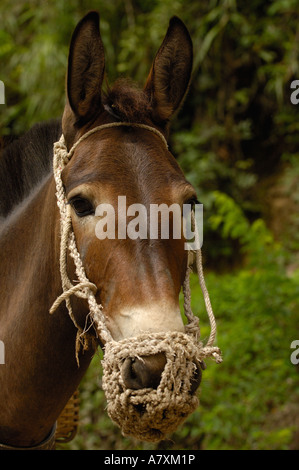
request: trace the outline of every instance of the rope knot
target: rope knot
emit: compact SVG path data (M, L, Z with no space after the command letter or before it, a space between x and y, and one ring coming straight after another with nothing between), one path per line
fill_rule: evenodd
M62 164L63 165L59 168L62 169L68 163L69 159L67 148L66 148L64 136L62 135L59 141L54 143L54 154L56 154L58 158L57 159L58 165L60 161Z

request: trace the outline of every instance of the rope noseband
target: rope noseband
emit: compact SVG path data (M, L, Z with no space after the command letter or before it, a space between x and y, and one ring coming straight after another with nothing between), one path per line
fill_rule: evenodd
M72 226L70 207L67 203L61 176L62 171L69 161L80 143L94 133L109 128L125 126L145 129L157 135L168 150L167 141L161 132L153 127L137 123L116 122L98 126L82 135L68 153L63 135L54 145L54 158L53 167L56 186L57 203L60 211L61 223L60 268L63 293L56 299L49 312L54 312L64 300L69 314L77 329L76 356L79 366L79 349L81 344L85 345L85 331L77 324L73 314L70 299L72 295L86 299L90 310L89 316L96 328L97 334L105 345L103 365L103 386L108 403L107 410L109 415L122 429L123 435L132 435L142 440L154 441L162 439L166 434L173 431L198 405L198 398L190 393L191 385L197 363L203 363L204 358L211 357L219 364L222 360L219 348L213 346L216 334L216 323L203 275L201 249L196 250L196 264L200 283L211 327L210 336L205 346L199 342L200 332L198 324L199 320L193 314L191 308L191 294L189 280L191 268L187 268L185 281L183 286L184 300L184 311L189 323L185 327L185 333L173 332L145 334L115 342L107 328L102 306L97 303L95 296L97 288L87 277L78 251ZM160 384L157 389L130 390L126 388L122 376L122 364L127 357L139 358L161 352L165 353L166 361ZM74 262L78 282L74 285L69 278L67 271L67 257L68 251ZM195 218L193 213L192 222L195 229L195 237L198 237Z

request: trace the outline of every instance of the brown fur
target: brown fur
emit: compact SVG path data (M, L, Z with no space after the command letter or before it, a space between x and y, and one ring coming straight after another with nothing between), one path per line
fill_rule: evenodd
M132 82L126 79L118 79L111 88L109 86L107 91L103 97L103 103L106 110L115 118L120 121L142 123L149 122L151 118L152 108L150 100L148 95L145 91L141 90Z

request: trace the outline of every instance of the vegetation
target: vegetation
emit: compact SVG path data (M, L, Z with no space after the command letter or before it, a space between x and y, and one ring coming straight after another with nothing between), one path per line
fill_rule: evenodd
M81 386L81 425L79 434L65 449L126 449L155 448L194 449L298 449L299 405L298 367L290 362L291 342L299 338L299 257L298 181L299 177L297 107L290 102L292 80L299 79L299 0L255 0L248 2L233 0L115 0L90 0L14 1L2 0L0 7L0 78L6 86L6 105L0 105L2 136L23 133L36 122L62 115L64 103L64 81L70 36L78 20L91 8L101 12L101 31L106 50L107 74L110 82L120 75L132 77L142 85L145 81L155 53L163 38L171 15L178 15L187 25L194 42L194 68L192 84L184 105L172 128L171 146L187 177L197 188L200 201L204 204L204 254L208 288L218 323L218 344L223 351L224 361L221 366L209 362L203 378L200 407L169 440L156 445L144 444L123 437L106 415L104 395L100 388L100 358L95 358ZM208 327L200 290L194 277L192 281L193 310L200 318L203 339L208 336Z

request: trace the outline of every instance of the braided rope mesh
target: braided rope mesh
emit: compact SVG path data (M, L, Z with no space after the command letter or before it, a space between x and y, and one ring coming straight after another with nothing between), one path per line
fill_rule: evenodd
M88 280L77 248L71 221L70 209L67 205L61 175L62 170L73 154L76 147L92 133L111 127L126 125L129 123L113 123L97 127L82 136L68 153L63 136L54 146L54 173L57 201L61 217L61 236L60 267L63 292L56 300L49 312L53 314L61 302L65 301L70 316L78 330L76 345L76 357L79 366L79 352L82 342L84 346L85 333L76 323L71 309L70 296L75 295L87 300L90 310L90 316L99 337L105 343L103 364L103 388L107 401L107 412L111 419L121 428L123 435L129 435L144 441L159 441L172 432L198 407L199 401L195 393L191 392L196 369L208 356L218 363L222 362L220 348L212 346L216 335L216 324L202 270L201 249L196 250L196 263L200 284L211 326L210 336L205 346L200 341L199 319L193 315L191 308L191 294L189 281L190 267L188 267L183 288L184 296L184 310L188 321L184 333L180 332L146 333L120 341L114 341L106 326L102 306L97 303L95 298L96 286ZM147 388L136 390L126 388L122 376L122 365L128 357L142 360L142 357L163 352L167 360L157 389ZM66 261L68 250L74 261L79 282L74 286L68 277ZM130 124L130 126L140 127L153 132L160 137L163 143L167 146L164 136L156 129L139 124ZM195 236L198 236L194 214L192 221L195 228Z
M118 342L108 343L105 349L105 356L103 362L103 387L108 402L107 409L108 415L121 429L124 436L132 436L143 441L155 442L164 438L167 434L171 433L198 407L199 401L196 394L191 394L192 380L196 371L196 365L203 360L205 356L202 352L200 344L190 335L178 332L146 334ZM162 374L160 383L157 389L147 388L137 390L127 389L122 378L121 367L126 357L138 358L159 352L166 355L166 364Z

